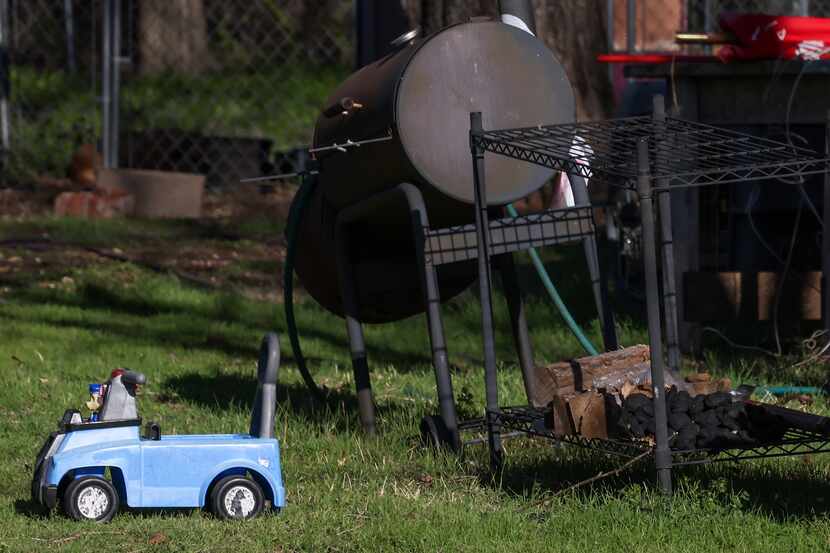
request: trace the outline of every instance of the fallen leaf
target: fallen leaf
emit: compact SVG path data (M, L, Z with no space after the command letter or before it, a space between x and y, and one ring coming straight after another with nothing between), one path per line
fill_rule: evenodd
M166 542L169 539L166 535L160 532L158 532L151 536L148 541L150 544L154 545Z
M41 384L46 384L50 381L46 378L41 377L39 380Z

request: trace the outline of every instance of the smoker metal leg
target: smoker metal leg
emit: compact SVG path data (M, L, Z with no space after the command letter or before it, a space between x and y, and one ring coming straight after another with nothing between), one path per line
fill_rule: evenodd
M359 312L357 294L351 265L348 259L348 225L339 223L336 228L337 253L336 253L339 283L346 321L347 331L349 339L359 412L361 423L365 432L370 435L375 434L375 410L371 387L363 330L359 318Z
M596 306L603 334L603 340L606 352L617 349L618 345L613 315L609 305L607 283L606 279L602 276L596 240L595 236L590 236L585 238L583 242L587 264ZM569 175L575 202L576 205L590 205L590 199L584 178L578 175Z
M675 271L674 248L671 208L671 194L667 191L657 192L662 244L663 294L663 304L669 369L674 373L679 372L681 359L679 341L676 275ZM657 94L653 99L653 120L658 123L666 122L665 105L663 96ZM662 161L659 157L663 155L665 145L658 143L658 164ZM662 188L669 184L668 179L659 179L656 184ZM659 141L666 139L658 132L654 140Z
M416 247L416 259L422 277L421 281L425 304L432 356L432 362L435 374L440 414L451 443L449 444L456 452L461 447L455 403L449 366L446 342L440 307L441 303L436 268L425 258L423 242L424 238L423 229L429 226L427 212L420 191L412 184L404 183L397 188L406 198L411 215Z
M536 397L533 352L527 325L525 309L517 276L514 260L512 254L502 254L495 259L501 276L510 315L512 331L522 373L528 403L534 406Z
M656 446L655 461L659 486L664 494L670 495L672 488L671 474L672 458L668 443L667 408L665 398L664 371L662 348L662 334L658 286L655 227L653 202L649 171L649 161L648 140L644 138L638 142L638 186L643 234L643 245L645 268L646 294L649 340L651 351L651 375L654 397L655 429Z
M475 194L475 219L478 247L478 264L484 361L484 374L486 397L486 415L488 430L488 441L490 453L491 467L497 471L502 468L503 454L499 421L496 414L499 408L492 302L492 287L491 282L489 220L486 196L484 150L475 144L475 136L483 132L481 112L470 113L471 132L470 132Z

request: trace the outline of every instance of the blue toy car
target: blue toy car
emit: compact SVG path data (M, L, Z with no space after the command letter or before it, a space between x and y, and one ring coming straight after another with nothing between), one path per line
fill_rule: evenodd
M283 485L278 441L273 438L279 347L276 335L268 334L263 341L258 366L258 384L249 435L162 435L158 425L150 422L143 437L139 433L141 423L135 404L135 389L146 381L141 373L118 369L104 386L99 420L82 420L79 411L66 410L57 430L49 435L37 456L32 483L32 499L51 510L59 501L67 515L77 520L109 521L123 504L132 508L208 508L219 518L250 519L269 505L277 511L285 505L285 491Z

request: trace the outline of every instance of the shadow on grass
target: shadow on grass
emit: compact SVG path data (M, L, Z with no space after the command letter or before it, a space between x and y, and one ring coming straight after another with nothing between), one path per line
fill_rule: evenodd
M269 326L269 321L248 317L233 306L233 297L216 305L192 306L137 297L126 297L99 285L85 285L79 300L51 295L44 299L39 291L22 292L19 298L25 301L38 302L46 300L51 304L88 309L99 309L109 312L121 312L132 316L147 317L168 314L182 317L183 321L173 332L168 328L154 327L152 319L147 318L145 323L137 325L134 320L119 321L117 316L109 317L105 325L82 317L61 317L39 316L18 317L5 313L3 318L16 319L22 322L37 322L58 327L77 328L116 335L131 343L165 345L184 348L216 351L240 357L254 357L258 354L259 341L232 336L233 332L209 331L210 327L218 322L237 324L252 333L259 333ZM401 351L388 347L382 347L375 343L371 345L370 363L380 365L393 365L403 373L415 366L425 366L429 364L429 352L427 348L422 354ZM344 355L348 355L348 343L345 337L334 333L306 327L301 329L301 339L319 340L333 347L342 348ZM284 350L290 351L286 334L283 329L278 329ZM294 360L287 355L283 360L284 365L295 365ZM322 360L307 356L306 361Z
M38 503L30 499L19 499L14 501L14 508L16 513L32 519L47 519L50 515L49 511Z
M251 411L256 390L256 381L253 375L249 378L240 375L226 374L207 375L194 372L170 377L163 382L160 400L165 401L165 393L173 393L177 397L205 407L223 410L240 407ZM322 402L316 399L306 387L298 383L277 385L277 399L278 405L308 420L316 422L335 423L335 427L338 431L359 428L357 399L352 389L323 389L325 396ZM397 403L388 401L376 406L376 414L379 416L404 406Z
M805 470L806 465L775 467L745 463L736 465L715 464L708 466L673 468L675 489L680 501L689 500L712 507L762 513L779 521L825 518L830 512L830 484L816 471ZM642 509L648 510L648 503L642 500L643 496L626 494L626 490L633 485L649 492L654 497L659 497L653 459L646 458L621 473L606 477L594 482L579 485L600 474L612 472L625 461L595 454L585 451L568 451L566 455L558 454L552 459L540 449L535 459L524 458L515 463L508 463L497 480L489 473L481 473L479 477L484 484L497 485L508 494L520 497L530 497L541 489L589 502L599 496L633 501Z

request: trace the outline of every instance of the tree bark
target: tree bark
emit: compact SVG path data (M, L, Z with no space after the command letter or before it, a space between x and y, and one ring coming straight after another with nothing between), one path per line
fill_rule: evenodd
M573 86L576 98L578 120L594 120L606 118L610 115L613 103L613 94L607 66L596 61L597 55L608 51L606 26L606 5L602 0L535 0L537 19L537 33L555 53L564 66Z
M209 66L209 54L206 17L203 0L149 0L139 3L138 34L140 61L140 69L142 73L154 73L166 71L173 71L194 74L201 72Z
M606 27L606 8L603 0L534 0L536 16L537 35L554 51L570 78L576 97L578 119L583 120L603 119L610 114L613 100L611 86L606 66L595 61L597 55L608 51ZM448 25L465 21L474 16L498 16L497 0L401 0L412 22L421 26L424 35L434 32Z

